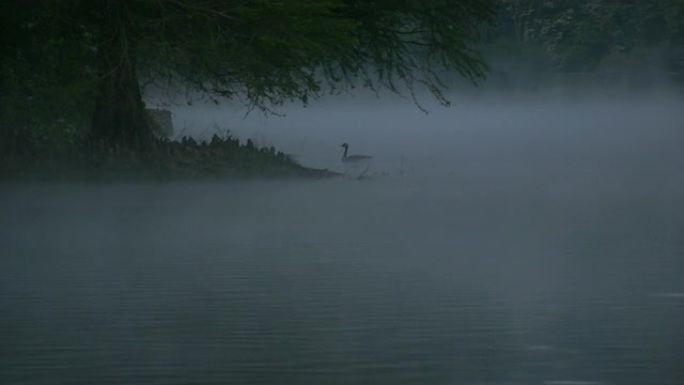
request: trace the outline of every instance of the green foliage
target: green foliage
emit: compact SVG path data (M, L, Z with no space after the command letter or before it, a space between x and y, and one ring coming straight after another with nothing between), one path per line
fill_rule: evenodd
M34 1L32 6L19 2L8 2L3 5L0 71L0 80L3 91L0 95L0 152L10 151L10 147L22 140L20 136L30 135L38 147L62 147L70 145L71 141L89 121L92 104L92 91L95 80L88 50L88 38L84 31L71 24L69 19L55 19L53 14L63 12L63 1Z
M335 17L334 10L342 6L341 1L312 1L292 2L270 1L242 1L186 2L178 1L153 10L142 16L136 30L139 37L136 54L140 59L141 76L146 80L167 89L185 88L188 92L199 91L211 96L236 97L262 107L295 98L305 100L322 87L316 76L316 66L344 50L349 50L354 43L351 33L355 25L349 21ZM157 11L157 16L149 19Z
M626 68L643 68L658 65L675 72L682 72L681 61L684 57L681 48L684 44L683 26L684 14L684 0L637 0L617 1L595 0L578 2L569 0L546 1L526 0L500 0L502 10L498 18L497 28L490 33L489 40L503 39L514 45L538 46L547 59L558 69L569 72L582 71L593 71L603 66L610 65Z
M206 95L238 98L251 106L265 109L288 100L298 99L306 103L310 98L360 85L374 88L384 86L394 91L411 90L416 82L424 84L439 97L443 86L437 71L456 69L464 76L475 79L483 76L485 65L470 45L479 41L481 24L492 20L495 12L494 1L486 0L446 1L404 1L314 0L294 2L262 1L236 1L174 2L158 9L148 3L148 10L137 24L141 38L138 47L145 78L165 88L172 86L188 86L190 91L203 91Z

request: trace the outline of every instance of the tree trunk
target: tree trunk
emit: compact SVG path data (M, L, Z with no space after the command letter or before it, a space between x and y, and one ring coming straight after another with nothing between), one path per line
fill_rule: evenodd
M110 146L124 146L140 150L152 145L153 133L147 121L136 71L134 52L130 46L132 42L128 33L128 17L124 0L100 0L105 17L104 23L101 27L101 37L97 53L98 87L91 129L92 138L97 142Z

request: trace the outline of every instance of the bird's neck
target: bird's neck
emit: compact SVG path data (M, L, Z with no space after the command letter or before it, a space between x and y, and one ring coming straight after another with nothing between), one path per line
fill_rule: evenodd
M346 158L348 153L348 147L345 146L344 149L343 158Z

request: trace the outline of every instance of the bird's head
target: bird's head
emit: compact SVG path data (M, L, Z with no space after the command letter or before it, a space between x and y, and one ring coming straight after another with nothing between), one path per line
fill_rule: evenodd
M341 147L348 148L348 144L346 142L344 143L343 143L339 146Z

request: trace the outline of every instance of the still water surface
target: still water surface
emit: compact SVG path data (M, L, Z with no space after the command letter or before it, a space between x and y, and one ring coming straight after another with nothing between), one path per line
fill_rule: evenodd
M439 184L417 179L389 177L370 180L106 184L15 184L3 186L0 223L0 384L544 384L684 384L684 193L669 173L602 173L578 163L551 176L529 165L501 162L451 174Z

